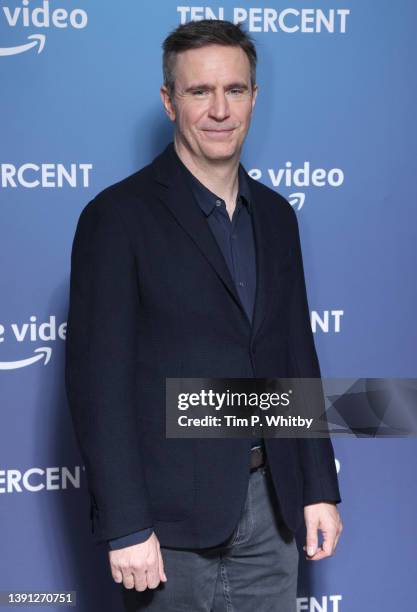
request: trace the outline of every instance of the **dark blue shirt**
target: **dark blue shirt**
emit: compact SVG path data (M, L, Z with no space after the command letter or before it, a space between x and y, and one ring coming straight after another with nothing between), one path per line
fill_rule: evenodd
M238 168L238 190L235 208L230 220L224 200L216 195L197 179L182 161L173 148L176 159L184 171L196 200L199 206L203 212L221 250L235 284L240 299L249 320L252 324L256 290L256 254L252 220L252 206L250 190L246 174L241 163ZM262 445L263 441L261 438L253 438L252 447Z
M255 246L252 227L250 195L246 181L244 171L239 165L239 186L235 209L231 220L226 209L225 202L208 189L187 169L192 189L198 204L202 210L221 250L235 284L236 289L249 321L252 322L255 299L256 285L256 271Z
M238 166L238 191L235 208L231 220L228 214L224 200L212 192L196 178L179 157L173 148L174 155L184 172L197 203L206 217L210 228L217 242L227 264L243 307L250 322L252 323L256 289L256 255L252 221L252 205L247 177L242 165ZM150 536L153 531L151 527L109 541L109 548L117 549L143 542ZM263 441L261 438L253 438L252 447L262 445Z

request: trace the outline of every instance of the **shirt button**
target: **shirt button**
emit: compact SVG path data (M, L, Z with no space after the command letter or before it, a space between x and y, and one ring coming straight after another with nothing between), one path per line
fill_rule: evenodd
M217 201L216 199L216 206L220 206L222 203L222 201L218 199Z
M239 286L243 286L242 287L244 286L244 282L240 281L239 282Z

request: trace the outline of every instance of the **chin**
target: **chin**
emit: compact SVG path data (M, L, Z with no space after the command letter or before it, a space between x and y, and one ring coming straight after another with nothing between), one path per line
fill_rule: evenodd
M201 148L201 149L207 158L214 159L229 159L235 155L238 150L238 146L233 143L214 143L208 146L205 143Z

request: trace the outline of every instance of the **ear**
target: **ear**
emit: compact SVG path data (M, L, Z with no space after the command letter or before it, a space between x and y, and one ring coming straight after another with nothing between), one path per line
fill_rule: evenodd
M160 89L160 93L163 106L167 115L171 121L175 121L176 117L175 107L172 102L171 97L166 86L162 85Z
M256 83L253 87L252 98L252 111L254 108L257 96L259 89L258 85Z

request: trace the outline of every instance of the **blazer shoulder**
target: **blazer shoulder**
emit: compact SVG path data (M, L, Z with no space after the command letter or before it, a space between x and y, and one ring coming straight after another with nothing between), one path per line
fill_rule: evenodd
M132 198L137 198L139 195L144 194L150 189L152 178L152 164L151 162L137 171L118 181L106 187L95 196L94 200L99 200L112 201L119 204Z
M81 211L80 217L98 216L106 215L123 214L133 207L137 208L144 199L143 196L150 192L151 180L151 162L144 167L122 179L104 188L95 195L84 207Z

